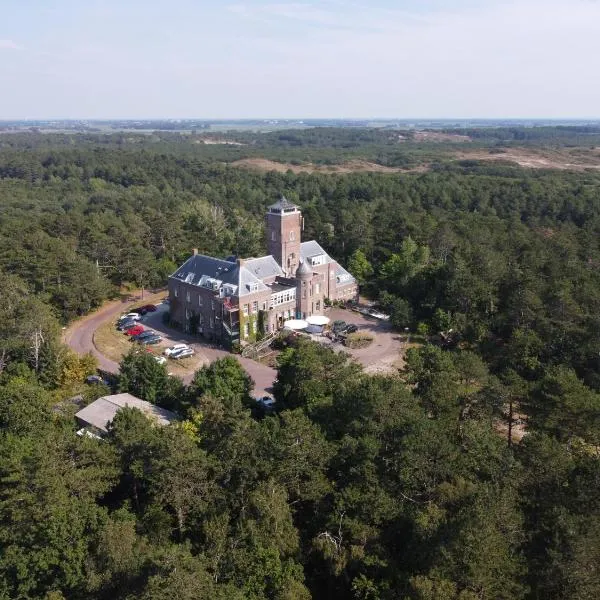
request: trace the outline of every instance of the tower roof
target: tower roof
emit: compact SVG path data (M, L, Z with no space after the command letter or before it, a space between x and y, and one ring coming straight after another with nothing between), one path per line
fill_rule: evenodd
M276 213L282 213L295 212L299 210L298 206L292 203L283 195L282 195L280 199L275 203L268 207L269 212Z
M296 272L296 276L297 278L301 278L312 277L313 272L309 265L307 261L303 260L300 264Z

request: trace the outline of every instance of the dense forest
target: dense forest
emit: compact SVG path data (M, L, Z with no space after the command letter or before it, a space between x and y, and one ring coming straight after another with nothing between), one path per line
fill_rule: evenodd
M255 173L229 165L248 148L202 144L177 134L47 135L28 133L0 136L0 598L241 598L261 599L352 598L368 600L593 599L600 597L600 179L596 172L549 171L439 159L424 173ZM112 385L177 412L180 423L157 430L136 410L121 410L104 441L76 436L70 397L79 392L87 402L109 390L81 384L96 367L92 358L75 356L60 343L61 327L129 287L160 287L193 247L212 255L254 256L264 252L264 210L281 194L302 207L306 239L315 238L358 277L364 293L390 312L393 326L410 332L419 343L407 352L405 369L393 377L367 375L346 356L308 342L297 342L279 355L275 414L264 414L252 399L252 383L233 357L202 368L187 387L144 353L130 352ZM315 156L380 156L410 164L441 151L415 143L390 144L388 132L329 130L309 133L277 132L252 145L254 154L313 161ZM517 419L526 421L527 433L519 444L504 433ZM536 133L506 134L531 143Z

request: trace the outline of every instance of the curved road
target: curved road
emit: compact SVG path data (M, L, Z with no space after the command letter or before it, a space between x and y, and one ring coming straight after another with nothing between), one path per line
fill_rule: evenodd
M103 305L99 310L76 321L65 330L62 340L78 354L84 354L91 352L98 360L100 369L107 372L117 374L119 370L119 364L99 352L94 343L94 333L98 327L108 321L114 321L130 307L135 303L139 304L139 298L130 300L118 300ZM148 323L165 337L176 343L181 342L193 343L197 353L206 362L211 362L215 359L232 355L224 350L211 347L198 343L198 339L174 330L166 328L158 314L148 316ZM260 396L270 392L276 373L274 369L246 358L235 356L255 382L255 395ZM183 378L185 383L189 383L194 375L191 374Z

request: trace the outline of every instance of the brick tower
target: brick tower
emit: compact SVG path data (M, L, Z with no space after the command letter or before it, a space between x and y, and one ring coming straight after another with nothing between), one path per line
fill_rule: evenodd
M267 229L267 243L268 251L275 259L281 267L287 277L293 277L300 262L300 254L301 234L303 222L300 209L282 196L280 200L269 207L266 217Z

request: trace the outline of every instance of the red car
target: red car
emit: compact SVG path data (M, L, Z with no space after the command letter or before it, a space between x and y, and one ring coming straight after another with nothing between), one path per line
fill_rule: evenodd
M135 326L127 330L125 333L130 336L138 335L144 331L144 327L141 325L135 325Z
M142 310L146 312L154 312L158 309L157 308L154 304L149 304L141 307L137 310Z

